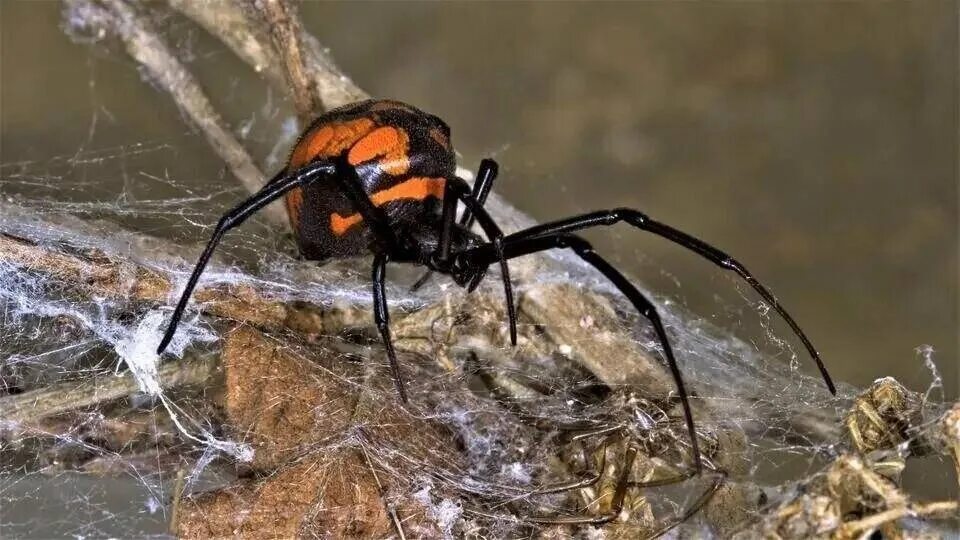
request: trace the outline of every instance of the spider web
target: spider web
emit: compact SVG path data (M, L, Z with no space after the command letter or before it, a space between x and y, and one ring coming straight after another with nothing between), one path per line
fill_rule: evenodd
M164 536L170 515L170 498L179 471L191 493L234 481L236 467L252 460L251 444L218 428L218 416L196 393L160 388L155 350L176 294L163 306L103 295L83 297L55 276L0 260L0 346L4 391L11 396L57 385L80 385L92 379L134 373L137 389L122 397L37 421L4 421L2 499L5 537L64 536ZM79 154L42 163L9 163L2 166L3 209L0 225L3 234L53 250L127 260L167 276L181 288L199 245L187 248L122 227L132 218L142 217L151 230L188 230L182 236L205 238L210 223L231 198L243 196L225 183L209 197L173 180L152 178L183 195L161 200L143 199L133 190L109 199L89 196L96 182L74 182L67 177L98 177L99 169L119 163L141 175L138 160L174 152L169 144L145 144ZM714 414L697 416L698 427L707 432L729 425L745 432L750 442L743 450L750 463L743 475L763 487L812 473L835 453L837 430L833 419L847 407L856 390L841 384L839 400L828 395L819 380L797 371L792 362L766 355L677 307L669 298L656 298L685 376ZM419 365L409 378L415 390L415 416L444 424L463 445L463 457L457 467L445 467L451 448L438 448L434 455L409 457L417 464L435 464L415 479L396 467L396 491L424 504L446 534L462 533L472 505L485 504L503 516L495 535L518 531L505 504L510 501L526 510L545 507L569 512L566 495L554 495L532 502L522 494L558 474L548 465L568 452L555 431L532 428L484 389L477 389L467 345L451 353L453 369ZM332 274L295 258L290 241L277 241L267 226L255 224L229 237L203 278L203 285L247 285L282 303L370 308L367 262L353 260ZM605 422L624 413L624 403L589 394L598 381L584 370L554 361L577 344L564 344L532 363L488 367L496 378L537 383L548 388L507 398L526 413L563 422ZM472 309L444 279L438 279L416 296L399 284L410 276L399 275L388 292L395 316L453 300L469 315ZM189 348L216 352L221 346L223 325L191 311L172 345L173 356L182 357ZM616 298L609 286L580 265L563 258L561 271L540 277L540 283L578 281ZM620 305L624 327L620 329L655 355L659 346L645 325L629 315L628 305ZM695 496L695 489L666 489L660 503L682 507ZM395 398L384 369L372 391L386 404ZM355 428L316 451L360 443ZM503 333L503 320L482 322L489 331ZM352 386L370 385L369 375L353 375ZM771 328L767 334L774 347L785 347ZM488 293L498 299L495 279L489 279ZM374 354L369 362L382 364L382 354ZM374 453L403 450L387 445ZM587 464L582 454L569 461ZM471 315L483 318L483 305ZM425 385L419 376L435 378Z
M186 134L180 139L95 149L90 144L69 155L0 165L0 232L8 238L86 261L125 261L169 279L173 289L160 302L84 289L84 281L0 258L0 400L56 387L65 393L132 374L134 388L114 398L95 401L48 416L18 420L0 415L0 527L4 537L167 537L175 491L188 495L215 491L243 479L262 452L248 435L225 427L214 379L197 387L163 386L160 371L175 359L153 355L175 300L216 217L245 194L225 177L203 182L156 167L177 160L181 146L204 144L197 135ZM396 401L377 338L370 333L369 261L350 261L321 268L297 258L292 240L255 219L227 237L201 280L204 287L248 287L270 301L289 306L313 305L335 319L336 329L307 338L279 330L270 338L313 378L327 378L363 397L366 410L354 402L354 415L332 434L309 445L309 457L360 449L385 486L385 498L403 509L417 503L439 536L530 534L539 528L515 521L513 515L577 514L575 495L565 492L530 498L530 490L583 473L602 449L595 438L580 446L564 441L560 424L603 426L630 419L640 440L653 446L675 444L662 458L688 459L676 405L662 396L629 396L633 388L608 385L597 374L571 360L579 344L524 341L518 354L505 345L502 306L470 301L444 277L414 294L406 287L418 275L409 269L391 270L390 305L396 321L431 312L429 355L401 355L413 401L396 425L429 426L431 445L389 437ZM744 304L756 308L766 341L758 345L741 341L653 291L644 291L657 303L685 377L696 394L698 428L710 439L724 432L742 433L747 442L726 459L740 464L737 481L775 498L777 488L817 471L838 452L840 429L836 420L848 409L858 390L841 383L837 399L827 393L821 381L797 369L804 359L791 348L780 325L744 290ZM546 255L551 261L533 282L518 282L518 295L552 284L579 283L612 299L618 325L602 331L617 333L658 359L660 347L651 331L609 285L569 255ZM177 359L221 358L236 331L228 320L199 314L194 308L187 314L169 351ZM659 519L692 504L706 484L698 481L647 493ZM495 271L478 293L500 300ZM320 420L337 412L320 401L312 411ZM705 521L697 518L682 527L704 533ZM541 335L535 321L525 321L524 335ZM621 458L612 442L607 458L615 464ZM553 428L532 425L530 417L553 422ZM601 529L585 527L577 534L602 535ZM931 403L925 417L933 419L941 407ZM928 351L915 361L934 366ZM273 471L260 479L282 479L283 472Z

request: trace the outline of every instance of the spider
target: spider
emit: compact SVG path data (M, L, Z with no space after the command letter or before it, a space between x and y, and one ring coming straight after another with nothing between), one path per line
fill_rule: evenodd
M328 111L316 119L298 139L284 168L256 193L222 216L191 274L157 351L161 354L171 340L199 278L223 235L271 202L283 196L301 256L310 260L355 257L372 253L373 317L385 346L393 378L402 403L408 400L391 337L384 279L387 262L416 264L448 276L470 293L477 288L491 265L499 263L505 294L511 342L515 346L517 317L508 264L509 259L557 248L568 248L606 277L653 326L681 400L697 473L703 471L694 422L684 383L665 330L654 306L623 274L593 250L587 241L571 233L580 230L623 222L672 241L741 276L774 308L804 343L832 394L835 387L816 349L775 297L739 262L711 245L629 208L597 211L537 225L506 236L483 207L499 168L491 158L481 161L473 188L455 174L455 157L447 124L439 118L407 104L389 100L366 100ZM470 230L476 220L487 240ZM457 221L459 202L466 207Z

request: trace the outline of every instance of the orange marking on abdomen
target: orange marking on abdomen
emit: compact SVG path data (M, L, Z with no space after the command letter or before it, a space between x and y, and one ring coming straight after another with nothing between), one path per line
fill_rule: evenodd
M413 177L387 189L376 192L371 195L371 200L375 206L381 206L389 202L400 199L408 199L423 200L431 196L442 199L446 180L443 178Z
M363 217L358 213L353 214L344 218L339 213L332 213L330 220L330 230L337 236L342 236L353 226L361 222Z
M348 155L348 162L354 166L380 157L379 167L385 172L392 175L400 175L406 173L409 168L409 138L405 130L390 126L384 126L371 131L353 145Z
M430 197L442 199L446 182L445 178L414 177L389 188L374 193L369 197L374 206L379 207L396 200L424 200ZM330 219L330 228L335 235L342 236L353 226L363 221L362 215L358 212L347 216L343 216L337 213L332 213Z
M303 189L298 187L293 189L286 194L284 200L287 209L289 220L295 235L298 235L300 220L301 209L303 204Z
M292 171L319 157L332 157L338 155L355 144L359 140L373 130L375 123L369 118L360 118L354 120L329 124L320 126L303 137L293 151L289 161L289 167Z

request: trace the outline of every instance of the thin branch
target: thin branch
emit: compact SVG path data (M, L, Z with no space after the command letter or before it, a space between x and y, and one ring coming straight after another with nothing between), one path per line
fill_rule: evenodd
M239 57L251 66L254 71L263 75L275 88L288 92L287 79L284 69L285 62L276 51L270 32L253 1L246 0L214 2L199 2L191 0L167 0L172 7L194 21L220 40ZM311 88L326 110L371 97L342 72L317 40L297 24L305 75L312 80Z
M256 3L271 32L276 51L281 51L288 86L293 95L295 105L301 126L306 127L323 109L314 82L308 76L304 64L300 39L302 29L299 20L293 12L293 7L281 0L261 0Z
M138 383L130 371L121 376L105 375L82 381L69 381L53 384L37 390L0 398L0 419L7 422L32 422L66 412L92 406L124 397L139 391ZM162 388L207 384L218 367L218 359L213 355L205 358L167 363L159 368L158 377Z
M304 30L301 36L301 42L303 46L305 69L315 82L315 87L320 99L327 110L350 103L369 98L369 94L355 84L350 77L341 70L326 50L314 36Z
M141 64L152 80L169 92L174 101L204 135L211 146L245 188L252 193L259 190L265 182L265 177L249 155L232 134L227 125L215 109L199 84L155 30L151 21L138 7L132 6L123 0L65 0L72 10L89 14L82 19L94 29L107 35L115 35L121 39L131 57ZM287 219L283 207L277 203L264 210L265 214L272 224L286 227ZM89 16L94 12L99 16Z
M286 78L283 68L283 63L273 47L265 28L258 24L252 24L252 19L248 14L249 9L242 2L230 1L215 2L190 0L167 0L171 7L198 24L211 34L217 37L240 58L249 65L255 72L264 76L274 87L286 91Z
M131 261L100 253L86 255L36 243L0 232L0 260L20 270L42 274L44 278L60 287L73 289L91 297L104 297L156 303L167 301L173 289L170 279L157 271ZM301 327L302 332L321 331L321 321L314 317L304 317L303 308L297 313L295 308L288 309L284 304L270 299L249 286L241 285L205 287L194 293L204 312L270 329L288 326ZM311 324L318 326L305 328Z

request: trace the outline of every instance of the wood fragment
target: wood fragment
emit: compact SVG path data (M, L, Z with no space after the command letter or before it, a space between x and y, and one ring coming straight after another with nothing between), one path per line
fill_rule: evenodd
M89 380L61 382L36 390L0 398L0 421L4 422L25 423L32 422L69 411L92 406L125 397L140 391L138 384L132 373L128 372L119 376L113 375L99 376ZM208 384L215 373L218 365L215 357L207 357L168 363L161 366L158 371L158 378L163 388Z
M296 16L293 6L281 0L261 0L255 4L259 7L272 36L275 49L280 52L289 89L293 95L295 107L300 120L301 130L305 128L319 113L323 112L323 106L317 91L314 80L308 76L302 52L301 39L302 30L299 20Z
M288 92L286 73L284 71L285 60L280 58L273 44L270 32L253 1L210 2L198 2L190 0L167 0L171 6L199 24L212 35L221 41L256 72L264 75L275 88ZM306 76L312 79L311 87L316 93L325 110L371 97L356 85L347 74L340 69L317 39L300 26L301 59Z

